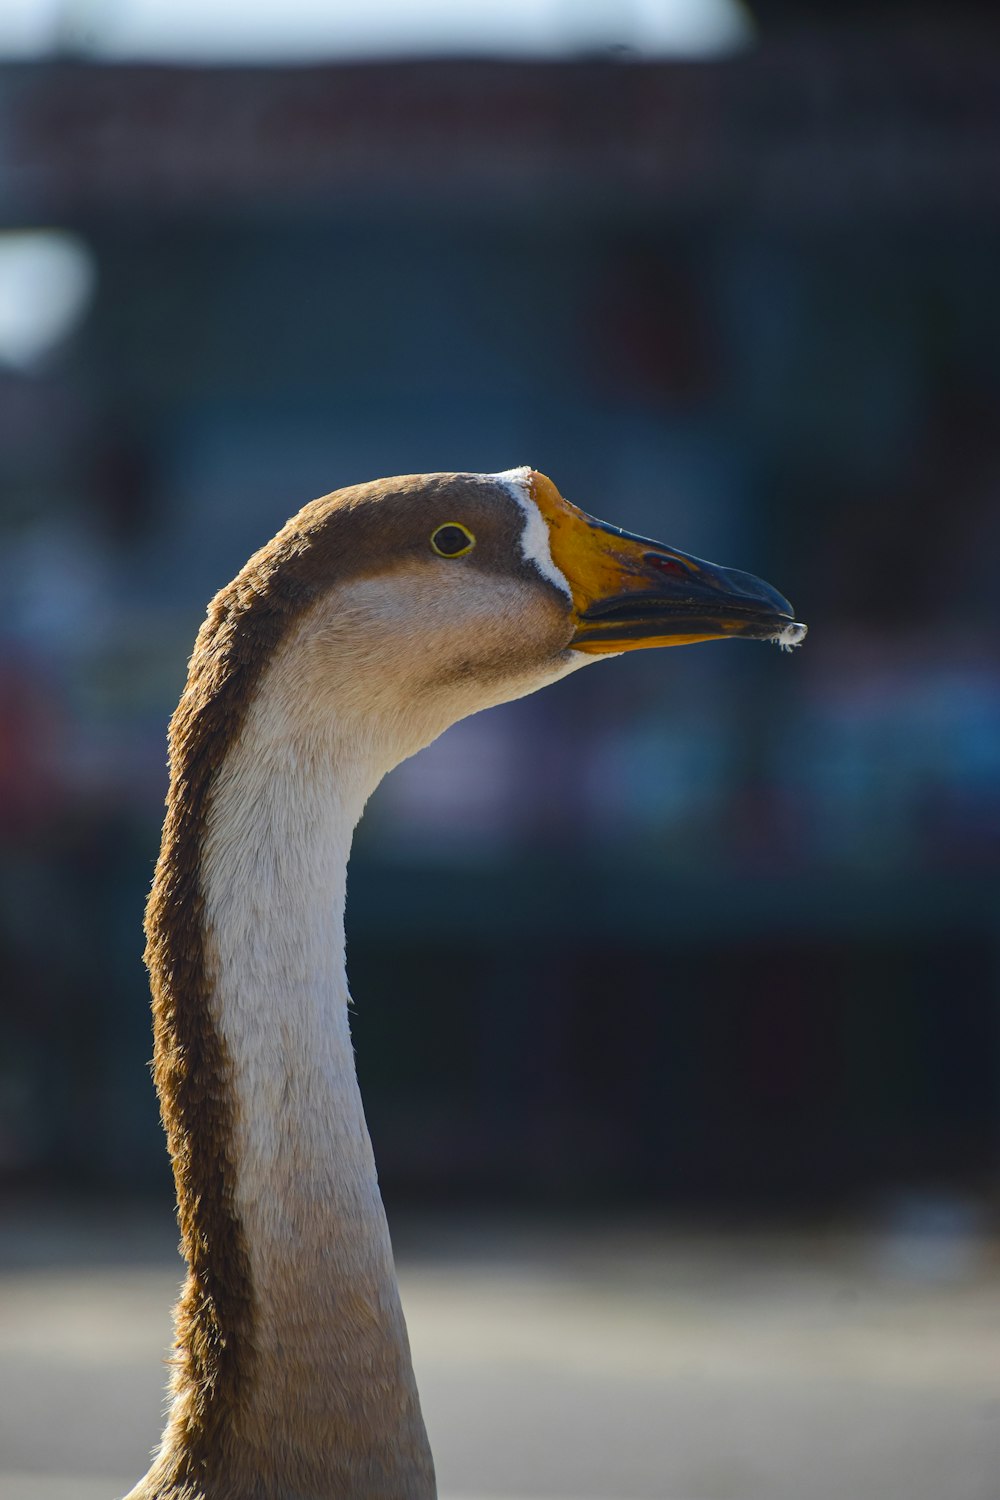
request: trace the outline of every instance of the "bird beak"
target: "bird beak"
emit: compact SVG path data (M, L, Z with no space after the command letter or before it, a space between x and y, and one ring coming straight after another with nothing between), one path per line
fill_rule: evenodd
M551 556L571 587L575 628L570 646L589 653L615 653L640 647L667 646L731 637L773 640L786 647L800 644L808 627L795 621L792 605L770 585L750 574L714 565L664 545L628 533L586 515L562 497L549 479L533 471L530 477L532 495L549 525Z

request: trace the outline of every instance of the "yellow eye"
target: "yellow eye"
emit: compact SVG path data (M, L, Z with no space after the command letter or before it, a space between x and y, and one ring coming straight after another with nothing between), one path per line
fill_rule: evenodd
M475 545L475 537L469 529L460 523L448 523L437 528L430 538L432 548L440 556L450 558L463 556L470 552Z

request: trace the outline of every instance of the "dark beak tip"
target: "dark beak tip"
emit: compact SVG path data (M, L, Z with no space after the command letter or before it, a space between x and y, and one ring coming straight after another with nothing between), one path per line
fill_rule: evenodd
M763 605L769 612L794 622L795 612L791 602L771 585L754 575L744 573L733 576L726 582L737 583L737 588L733 591L749 603Z

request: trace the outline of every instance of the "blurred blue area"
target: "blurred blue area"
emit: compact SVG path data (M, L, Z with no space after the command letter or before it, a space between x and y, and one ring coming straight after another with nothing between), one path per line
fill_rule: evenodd
M911 35L902 21L878 34L812 32L725 64L447 64L221 72L50 64L0 69L7 227L70 230L93 261L96 289L76 328L33 362L0 368L0 987L8 998L0 1089L0 1164L13 1182L96 1180L134 1190L165 1172L145 1060L149 1048L140 928L165 788L164 731L207 600L303 501L341 485L389 473L536 465L587 511L775 582L812 628L805 649L789 657L742 643L633 656L458 726L380 789L359 831L349 916L360 1066L389 1193L434 1193L811 1206L935 1184L981 1190L994 1179L998 1123L996 898L1000 881L1000 592L997 588L1000 196L995 175L997 69L963 30Z

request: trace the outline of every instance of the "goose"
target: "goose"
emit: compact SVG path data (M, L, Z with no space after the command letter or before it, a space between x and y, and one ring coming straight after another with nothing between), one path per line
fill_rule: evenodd
M596 521L565 499L546 476L525 467L497 474L445 473L390 478L346 488L306 504L210 603L169 734L170 777L163 836L145 921L154 1022L154 1073L173 1170L186 1277L177 1306L166 1426L150 1467L126 1500L434 1500L436 1486L351 1045L344 949L345 874L354 827L380 778L463 716L532 692L591 662L632 649L742 636L797 646L806 634L787 601L766 583Z

